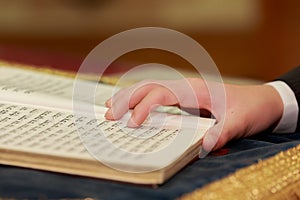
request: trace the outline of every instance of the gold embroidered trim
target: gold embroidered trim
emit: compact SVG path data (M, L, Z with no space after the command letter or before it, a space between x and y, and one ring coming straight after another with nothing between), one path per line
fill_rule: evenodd
M225 178L206 186L191 193L187 194L180 198L183 200L196 200L203 199L207 200L214 199L231 199L229 200L238 199L279 199L300 199L300 144L298 146L283 152L281 152L274 156L258 163L242 169Z

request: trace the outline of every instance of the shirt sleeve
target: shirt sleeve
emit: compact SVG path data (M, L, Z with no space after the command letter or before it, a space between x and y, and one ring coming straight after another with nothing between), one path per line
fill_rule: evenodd
M273 131L275 133L290 133L295 132L296 128L297 128L297 124L299 109L296 97L293 91L285 82L281 81L275 81L273 82L266 83L276 89L280 96L284 105L284 109L283 114L278 124Z

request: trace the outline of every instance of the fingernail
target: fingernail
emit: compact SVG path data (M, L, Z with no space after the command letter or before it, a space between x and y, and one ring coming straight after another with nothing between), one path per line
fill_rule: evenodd
M128 127L133 128L139 127L139 125L134 121L133 116L128 120L127 125Z
M108 109L106 113L105 114L105 118L111 120L112 118L112 114L111 109Z
M208 154L210 152L208 152L201 146L199 150L199 157L200 159L205 158Z

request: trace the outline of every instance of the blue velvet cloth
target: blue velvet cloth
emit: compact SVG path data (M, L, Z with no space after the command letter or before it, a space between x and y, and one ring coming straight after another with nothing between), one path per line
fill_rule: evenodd
M135 185L83 177L67 175L8 166L0 165L0 197L8 197L34 199L49 198L47 199L70 198L82 198L89 197L97 199L173 199L219 179L241 168L255 163L259 160L264 159L295 146L300 143L300 133L281 135L274 135L263 133L254 137L242 139L232 142L224 148L229 152L224 155L211 155L205 158L193 162L164 184L156 188L145 186Z

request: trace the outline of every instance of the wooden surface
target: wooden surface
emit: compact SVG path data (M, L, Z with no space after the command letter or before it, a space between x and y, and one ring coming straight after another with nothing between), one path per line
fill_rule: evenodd
M207 29L198 29L195 23L195 29L178 26L174 25L169 27L174 28L190 36L201 44L210 54L216 63L221 73L226 76L243 77L264 80L271 80L290 69L300 64L300 28L299 24L300 18L300 2L295 0L282 1L276 0L266 0L264 1L258 1L260 10L260 16L258 24L252 28L246 29L221 30ZM123 25L118 28L117 23L114 30L97 32L90 30L84 34L63 35L10 34L0 33L0 58L5 59L24 62L29 64L48 65L71 70L77 70L85 56L99 43L110 36L128 28L133 28L134 24ZM125 71L130 68L139 64L150 62L156 62L165 64L179 68L193 70L192 66L184 60L173 54L157 50L141 50L126 54L117 60L114 66L109 69L110 72L121 71ZM145 22L145 26L154 25L159 26L164 24L158 21L152 22L150 21ZM215 27L222 26L216 23ZM168 28L168 24L164 26Z

